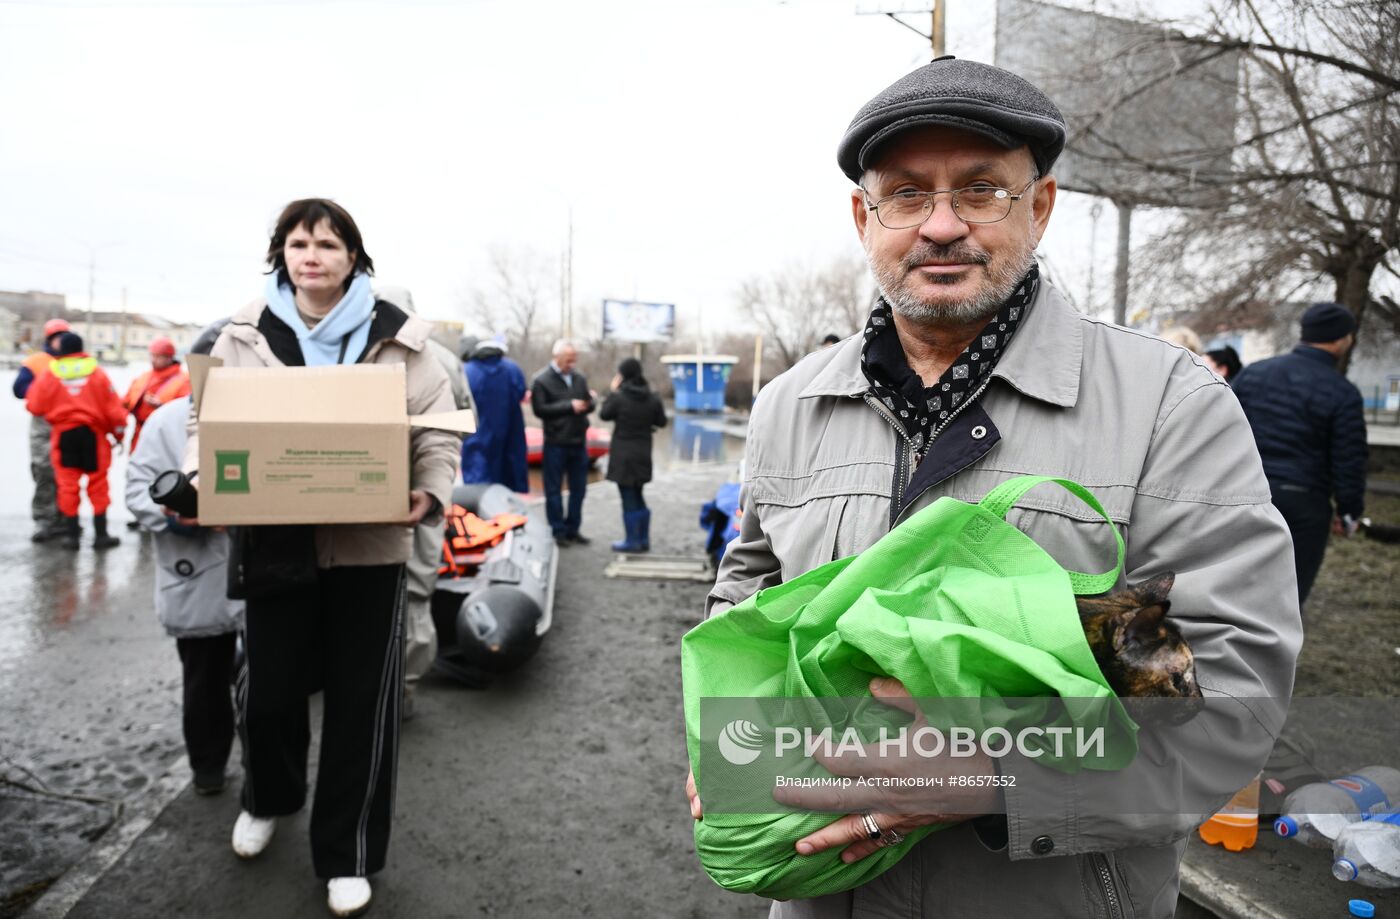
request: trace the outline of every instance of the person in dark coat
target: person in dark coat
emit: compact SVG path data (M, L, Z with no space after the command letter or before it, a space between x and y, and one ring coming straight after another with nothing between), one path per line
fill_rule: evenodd
M633 357L621 361L599 415L602 420L615 422L606 477L617 484L622 503L625 540L611 544L615 552L649 552L649 528L650 514L643 497L643 486L652 479L652 453L653 431L666 425L667 420L663 403L651 390L643 375L641 363Z
M551 363L535 375L531 387L531 409L542 422L544 439L543 456L543 474L547 516L557 544L562 547L575 543L583 545L591 541L580 532L582 507L586 491L589 460L587 450L588 415L594 410L595 395L588 387L586 377L576 369L578 351L572 342L561 339L553 345ZM562 500L562 490L566 480L569 493L569 501L566 514Z
M462 448L462 478L464 483L499 483L516 492L529 492L524 421L521 405L527 388L522 368L506 355L506 342L499 337L477 341L464 355L466 375L478 415L476 432L465 439Z
M1272 501L1286 521L1293 537L1300 603L1306 599L1323 560L1335 514L1339 520L1334 530L1345 537L1354 534L1364 510L1367 446L1362 397L1357 387L1336 370L1337 361L1353 346L1356 323L1352 313L1337 303L1317 303L1307 309L1301 317L1301 340L1292 352L1249 365L1232 381L1234 391L1250 423L1270 487Z

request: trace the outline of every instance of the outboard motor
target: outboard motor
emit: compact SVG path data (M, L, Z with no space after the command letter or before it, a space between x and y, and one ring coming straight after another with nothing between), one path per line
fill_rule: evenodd
M502 485L457 485L452 501L487 521L501 514L518 514L526 517L528 522L506 532L497 544L484 549L484 558L470 576L443 576L437 580L431 611L439 638L439 655L435 663L436 670L474 687L486 686L494 676L516 669L535 654L552 622L553 588L558 553L546 522L530 515L521 497Z

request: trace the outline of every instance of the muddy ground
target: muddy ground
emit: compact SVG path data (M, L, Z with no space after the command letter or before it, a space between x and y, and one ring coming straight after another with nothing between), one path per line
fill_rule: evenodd
M402 739L396 824L389 867L376 883L376 914L415 916L657 915L678 916L762 916L765 903L717 889L697 867L681 787L685 769L678 663L679 637L699 620L704 584L611 581L600 576L611 555L605 543L621 536L615 490L606 482L592 488L584 515L593 546L565 550L554 629L529 667L483 692L430 680ZM30 547L22 515L6 514L0 522L0 593L16 615L0 619L0 915L13 916L86 853L123 809L141 800L180 757L178 662L150 611L150 544L126 533L124 546L103 557ZM325 895L310 871L305 814L285 820L271 849L257 864L240 864L228 851L228 833L237 812L237 780L223 797L204 799L183 791L76 907L72 916L185 915L321 915ZM1309 605L1307 637L1298 669L1298 695L1400 696L1399 545L1335 539ZM647 492L657 515L652 534L658 551L696 553L701 543L696 510L729 471L724 466L671 470ZM1371 494L1367 511L1378 521L1400 524L1400 496ZM1363 756L1342 733L1331 748L1346 757Z
M612 555L607 543L622 536L615 488L604 482L589 490L584 527L595 543L564 550L559 572L556 620L538 655L523 670L485 690L470 690L434 677L421 686L416 716L401 737L395 825L387 869L376 878L376 914L388 916L762 916L767 902L727 893L709 881L696 862L683 789L686 768L679 674L679 637L699 620L707 584L624 581L601 577ZM230 853L228 838L238 808L236 780L220 798L199 798L186 788L69 915L76 917L149 916L322 916L325 892L311 870L306 811L282 821L270 850L255 863L241 863ZM655 513L653 551L696 554L702 544L697 510L727 472L716 466L670 474L647 494ZM174 705L178 686L161 679L147 684L148 694Z
M1297 695L1400 696L1400 544L1379 542L1365 537L1333 538L1305 610L1305 641L1298 663L1295 691ZM1369 493L1367 497L1367 515L1374 521L1400 526L1400 494Z

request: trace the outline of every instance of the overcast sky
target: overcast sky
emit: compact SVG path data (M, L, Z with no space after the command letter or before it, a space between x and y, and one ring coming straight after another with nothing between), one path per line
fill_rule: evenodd
M125 286L131 307L198 322L224 315L259 293L268 226L287 200L308 196L334 197L356 217L382 282L411 288L420 312L432 318L464 318L468 291L481 280L488 245L533 246L556 260L573 210L575 300L615 297L675 302L685 318L705 312L707 325L749 326L730 306L740 279L793 263L817 265L837 254L859 252L834 147L854 112L879 89L930 58L927 42L881 15L858 15L856 0L677 2L362 2L231 0L0 0L0 288L64 292L71 307L87 307L89 256L96 256L95 308L118 310ZM1115 211L1104 205L1095 234L1089 198L1063 194L1042 251L1077 301L1086 301L1091 263L1100 301L1111 293ZM995 24L990 0L950 3L948 51L990 62Z

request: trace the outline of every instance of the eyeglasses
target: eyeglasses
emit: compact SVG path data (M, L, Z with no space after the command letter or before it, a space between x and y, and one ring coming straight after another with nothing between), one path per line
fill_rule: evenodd
M935 198L940 195L950 194L952 208L959 219L968 224L983 224L999 222L1007 217L1014 202L1021 199L1040 177L1036 176L1016 195L1006 188L980 184L961 188L930 191L907 189L881 198L871 205L868 191L862 190L866 197L866 206L869 211L874 211L880 224L888 229L904 229L918 226L925 222L933 211Z

